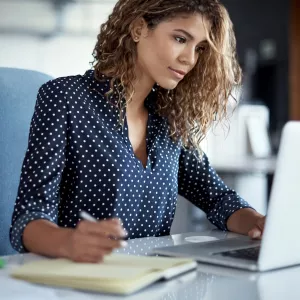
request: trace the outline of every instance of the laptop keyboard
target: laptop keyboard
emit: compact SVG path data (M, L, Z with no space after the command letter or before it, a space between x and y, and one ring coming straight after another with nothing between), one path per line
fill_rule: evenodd
M257 261L258 259L259 252L260 248L260 246L256 246L258 247L254 247L243 249L233 250L222 252L214 253L215 256L216 254L224 256L237 258L250 260Z

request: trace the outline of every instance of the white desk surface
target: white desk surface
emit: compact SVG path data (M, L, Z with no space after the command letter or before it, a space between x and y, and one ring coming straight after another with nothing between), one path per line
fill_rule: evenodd
M9 274L12 269L26 262L43 258L32 254L5 256L6 267L0 270L0 300L35 300L39 299L48 300L94 300L99 299L104 300L115 299L138 300L220 300L280 300L284 299L295 300L300 300L300 266L262 273L257 273L229 268L221 267L205 264L199 264L197 271L176 278L170 281L157 283L135 294L125 297L108 295L97 293L78 291L70 289L46 287L28 283L10 278ZM203 232L180 234L163 237L155 237L130 240L128 247L117 252L141 255L150 253L154 247L158 247L176 244L188 243L185 238L191 236L210 236L221 239L235 237L238 235L231 233L227 233L216 230L212 230ZM240 238L248 238L246 237L240 236Z

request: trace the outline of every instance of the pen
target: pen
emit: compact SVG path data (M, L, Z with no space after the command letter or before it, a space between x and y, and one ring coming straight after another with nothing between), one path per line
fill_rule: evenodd
M82 219L88 221L93 222L97 222L97 220L92 216L86 212L84 211L80 211L80 212L79 214Z
M97 220L95 218L85 211L80 211L79 214L82 219L88 221L93 222L97 222ZM127 237L121 238L117 238L111 237L112 239L121 240L125 240L126 238Z

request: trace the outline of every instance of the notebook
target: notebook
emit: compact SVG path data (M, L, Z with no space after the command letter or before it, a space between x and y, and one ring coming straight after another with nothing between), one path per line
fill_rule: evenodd
M54 286L64 287L108 293L126 295L133 293L159 280L167 280L173 277L195 269L198 265L194 260L189 259L149 256L139 256L120 254L112 254L105 257L103 262L98 264L86 263L76 263L66 259L46 259L27 263L20 267L14 270L11 274L14 278L22 279L30 282Z

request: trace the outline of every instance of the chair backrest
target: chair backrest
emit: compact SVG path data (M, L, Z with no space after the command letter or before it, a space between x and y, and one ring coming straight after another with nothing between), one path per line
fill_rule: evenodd
M9 231L11 222L11 218L16 197L21 171L22 164L27 146L30 122L32 117L36 100L38 90L41 85L52 78L48 75L35 71L11 68L4 68L0 67L0 256L14 253L9 240Z

